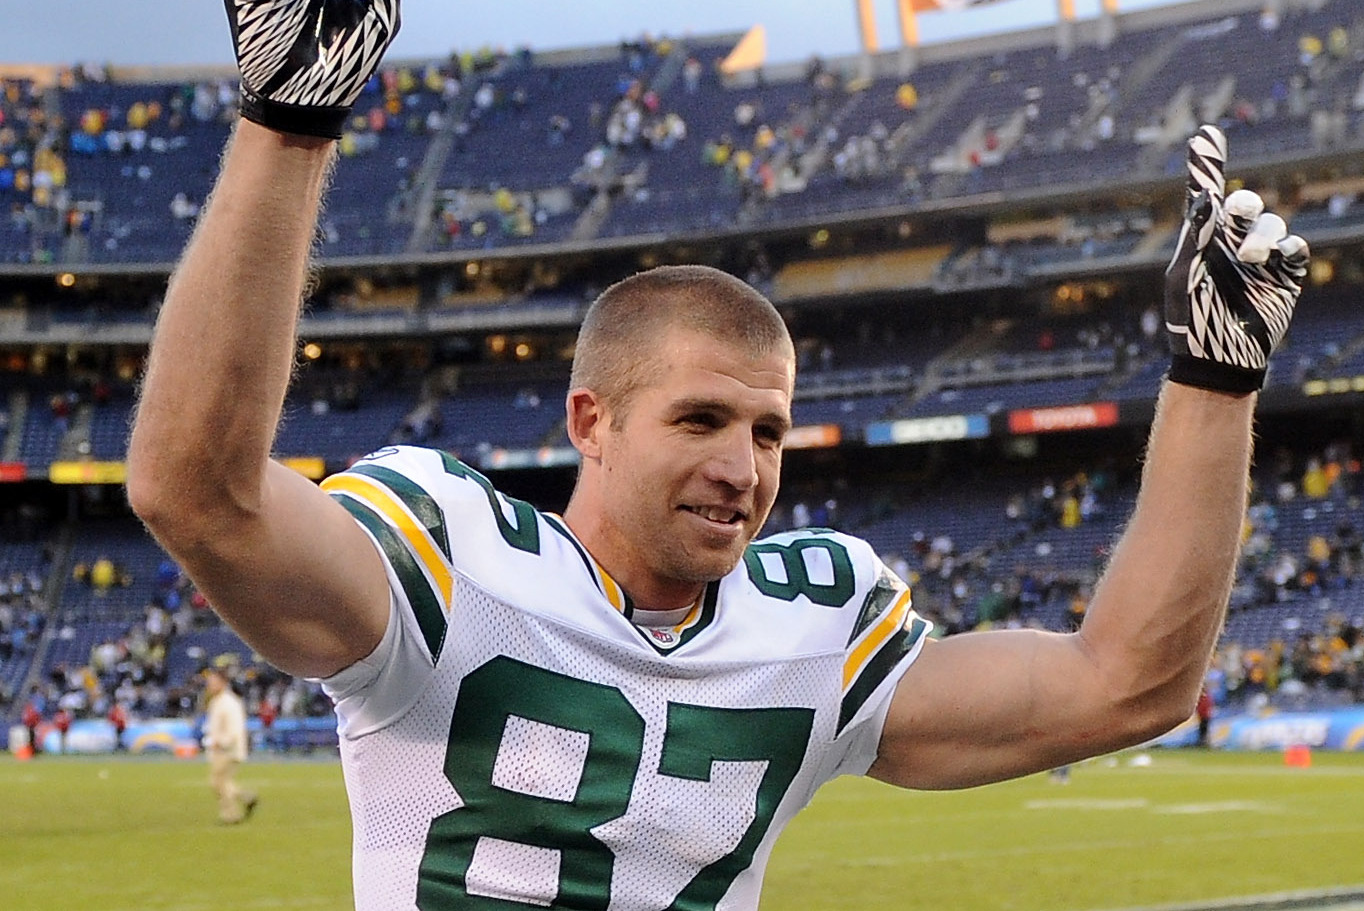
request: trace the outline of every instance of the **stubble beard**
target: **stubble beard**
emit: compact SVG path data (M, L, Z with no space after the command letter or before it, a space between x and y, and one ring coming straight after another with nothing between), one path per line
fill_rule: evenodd
M717 581L732 572L742 560L746 549L756 535L757 528L746 529L742 538L731 547L719 548L710 548L698 543L688 543L681 535L671 534L663 529L656 542L655 552L659 557L658 570L668 578L687 583L701 584Z
M742 558L742 550L732 554L727 552L715 551L705 551L699 554L690 553L683 547L677 546L661 552L662 562L660 568L667 577L683 582L703 584L717 581L732 572Z

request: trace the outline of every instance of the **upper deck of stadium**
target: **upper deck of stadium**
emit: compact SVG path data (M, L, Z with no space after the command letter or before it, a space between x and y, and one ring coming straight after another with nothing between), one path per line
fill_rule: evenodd
M1272 18L1258 0L1209 0L907 50L722 73L719 66L739 36L664 38L568 51L473 54L388 64L356 105L323 226L322 258L329 261L427 261L636 246L664 239L786 232L878 217L920 218L966 210L1015 208L1030 200L1166 186L1181 172L1181 140L1198 121L1224 125L1242 171L1313 162L1345 162L1363 148L1364 11L1347 0L1285 2ZM5 68L0 151L1 260L12 265L96 268L171 263L183 244L214 177L217 157L234 117L235 73L221 69L82 68ZM1165 236L1149 232L1099 240L1103 254L1120 255L1164 244ZM1364 208L1352 204L1309 219L1333 230L1357 227ZM1028 249L1025 266L1048 256Z

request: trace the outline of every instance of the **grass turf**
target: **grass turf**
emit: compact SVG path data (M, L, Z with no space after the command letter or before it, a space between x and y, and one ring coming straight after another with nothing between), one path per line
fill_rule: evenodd
M1364 754L1314 754L1311 769L1287 768L1279 755L1155 751L1150 766L1132 766L1126 756L1077 766L1067 786L1040 776L958 793L901 792L870 781L842 779L827 786L782 837L769 867L762 911L902 909L1081 911L1364 884ZM0 903L9 911L96 908L112 911L194 911L214 909L338 909L350 907L349 822L339 767L335 762L252 759L239 778L263 797L255 818L240 827L218 827L204 764L168 759L43 757L26 763L0 759Z

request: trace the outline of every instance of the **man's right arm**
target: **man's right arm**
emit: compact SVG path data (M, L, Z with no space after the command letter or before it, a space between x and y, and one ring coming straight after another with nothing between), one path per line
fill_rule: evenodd
M296 326L321 199L344 121L399 27L399 0L307 5L290 0L224 0L240 72L242 118L226 153L216 187L172 281L157 324L130 446L128 492L133 508L231 626L270 663L295 675L328 676L370 653L386 629L390 600L384 564L364 532L320 488L269 458L294 360Z
M331 141L276 132L245 120L240 123L224 159L222 173L192 241L172 279L158 321L129 450L129 497L134 509L165 548L180 562L219 614L259 653L286 672L325 676L366 655L380 640L388 618L389 596L385 572L374 546L346 512L310 481L269 459L269 454L294 361L295 331L319 204L334 153Z

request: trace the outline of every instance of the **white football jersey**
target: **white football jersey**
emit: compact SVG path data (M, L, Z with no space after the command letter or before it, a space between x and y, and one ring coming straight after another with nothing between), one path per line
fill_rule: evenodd
M841 774L864 774L874 760L894 684L918 654L929 626L910 609L909 592L861 540L825 530L794 531L754 542L739 565L664 627L642 626L628 598L559 518L498 493L482 475L440 451L400 446L382 450L322 484L369 534L384 557L394 599L388 632L373 654L324 682L338 713L344 774L353 816L355 898L358 911L546 908L616 911L756 909L765 865L779 832L823 783Z

